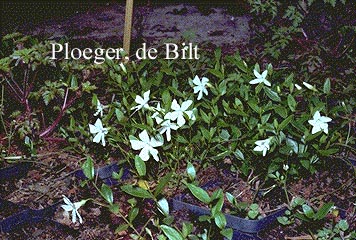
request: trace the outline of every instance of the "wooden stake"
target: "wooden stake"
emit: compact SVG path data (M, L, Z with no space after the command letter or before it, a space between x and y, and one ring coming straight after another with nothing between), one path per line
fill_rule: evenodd
M133 1L135 0L126 0L125 18L124 35L123 43L123 47L126 53L129 55L130 50L131 34L132 27L133 9Z

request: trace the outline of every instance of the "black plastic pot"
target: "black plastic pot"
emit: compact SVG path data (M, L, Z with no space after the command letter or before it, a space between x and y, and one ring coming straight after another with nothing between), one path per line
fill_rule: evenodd
M257 234L259 232L263 230L276 221L277 217L282 216L287 209L286 207L282 207L269 215L261 219L257 220L252 220L239 217L228 214L225 214L226 219L227 223L226 227L232 228L235 232L236 231L243 233ZM179 210L186 209L198 215L209 215L211 211L203 207L197 206L183 201L184 196L178 196L172 200L172 206L174 210Z

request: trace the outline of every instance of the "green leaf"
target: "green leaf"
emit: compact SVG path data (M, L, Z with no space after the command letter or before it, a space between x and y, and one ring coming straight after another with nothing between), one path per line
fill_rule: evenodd
M193 181L194 180L196 176L196 172L194 167L192 163L188 162L186 171L187 171L188 176L191 181Z
M281 100L278 94L279 93L274 92L274 91L267 87L264 87L264 90L267 96L273 101L280 102Z
M289 117L285 119L279 124L278 129L280 131L284 129L290 122L293 118L293 115L290 115Z
M286 118L288 114L287 110L286 108L281 106L278 106L274 108L275 112L283 118Z
M323 86L323 91L325 94L329 94L330 93L331 85L330 80L331 79L327 78Z
M349 227L349 226L348 222L344 219L340 220L338 224L340 229L343 231L346 231Z
M277 217L278 222L283 225L289 225L291 222L288 217L284 216L280 217Z
M122 224L118 226L115 230L115 234L118 234L122 232L127 230L129 226L128 224Z
M226 141L230 139L231 135L229 133L226 129L222 129L220 133L220 137L224 140L226 140Z
M237 148L234 152L234 154L237 159L244 160L244 156L242 152L238 149Z
M101 194L106 201L110 204L113 204L113 193L110 187L105 184L104 183L101 187Z
M306 204L303 204L302 206L303 212L305 215L307 217L312 219L314 216L314 212L312 208Z
M170 180L173 174L171 171L170 173L169 173L160 180L154 192L154 196L157 197L162 191L167 184Z
M109 206L109 209L112 213L117 214L118 214L118 213L120 209L119 205L117 204L113 204Z
M290 93L287 98L288 105L292 112L294 112L296 107L297 103L294 98Z
M226 218L224 214L220 212L216 214L214 218L215 223L220 229L224 229L226 225Z
M146 165L144 161L137 155L135 157L135 166L137 173L138 171L139 176L145 176L146 174Z
M163 198L157 202L158 208L158 209L163 215L168 216L169 214L169 206L168 201L164 198Z
M203 189L192 184L187 184L187 186L191 192L195 197L201 201L206 204L209 204L211 200L207 192Z
M170 94L167 88L162 94L162 100L165 106L166 105L167 105L171 103L172 102Z
M153 197L151 193L146 190L139 187L134 187L131 185L125 185L121 187L121 190L133 196L143 198L151 198Z
M328 202L330 203L323 204L316 213L314 217L316 220L320 220L326 217L326 216L334 205L334 203L332 202Z
M193 230L193 225L194 224L190 223L183 222L182 227L182 233L184 238L188 238L187 237Z
M133 208L129 211L128 217L129 219L129 221L131 224L133 221L137 216L139 212L139 208L135 207Z
M169 240L184 240L182 236L178 231L173 228L166 225L161 225L160 227L165 235L167 236Z
M92 180L94 177L94 166L92 158L89 156L88 156L86 161L83 163L82 168L84 175L90 180Z
M125 119L125 115L124 114L120 109L116 108L115 110L115 114L118 121L119 122L123 121Z
M232 228L228 228L226 229L222 229L220 232L221 235L225 237L229 240L231 240L233 236L233 230Z
M231 193L227 192L226 191L226 195L225 193L227 199L231 204L235 204L236 201L235 198Z
M224 79L219 85L218 87L220 95L223 96L226 92L227 85L226 87L226 82Z
M294 140L290 138L286 138L286 140L287 146L288 146L292 149L294 153L298 154L298 143Z
M208 124L210 124L210 117L202 110L200 110L200 113L202 120Z
M221 213L222 207L224 202L224 198L222 197L221 197L216 204L212 207L211 212L213 217L214 217L219 213Z
M298 206L300 206L305 203L305 200L303 198L299 197L295 197L295 199L294 197L291 203L291 207L294 208Z

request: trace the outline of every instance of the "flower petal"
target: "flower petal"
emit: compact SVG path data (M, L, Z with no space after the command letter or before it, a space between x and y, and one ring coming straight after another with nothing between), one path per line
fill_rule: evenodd
M249 84L258 84L262 82L262 80L260 79L256 79L258 78L255 79L250 81Z
M95 126L91 124L89 124L90 133L93 134L95 134L99 132L99 129Z
M73 207L69 205L61 205L62 208L67 212L69 212L73 210Z
M131 145L134 150L139 150L145 147L147 144L142 142L143 141L135 140L130 140Z
M196 75L193 80L192 82L196 85L200 85L201 84L200 81L199 77Z
M148 134L146 130L145 130L143 131L139 134L139 136L140 140L145 143L149 143L150 139Z
M266 70L264 71L263 72L261 75L262 78L265 79L267 77L268 71Z
M158 152L159 151L153 148L152 148L148 151L150 151L150 153L156 161L159 161Z
M175 98L172 102L171 107L171 109L177 111L181 109L179 104L177 102Z
M188 109L189 107L193 102L192 100L186 100L188 101L184 101L181 106L181 110L184 111Z
M148 161L149 159L149 151L148 146L145 146L141 151L139 155L140 158L144 161Z
M93 142L98 143L100 142L103 135L103 133L100 133L100 132L96 134L93 140Z

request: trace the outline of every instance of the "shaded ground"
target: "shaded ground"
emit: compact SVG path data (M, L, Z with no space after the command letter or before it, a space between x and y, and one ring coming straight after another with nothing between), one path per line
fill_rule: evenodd
M156 5L152 6L144 5L140 5L134 8L134 19L132 35L132 42L137 43L145 42L150 46L165 42L183 40L195 43L212 43L216 46L224 47L235 50L247 44L251 34L248 23L250 18L247 14L241 16L241 6L237 5L222 6L218 7L211 5L205 5L199 6L179 4L180 5ZM75 42L79 44L98 42L104 45L116 46L122 43L123 35L125 6L116 4L108 4L104 6L101 5L90 9L86 12L78 13L74 16L65 18L61 21L51 21L45 22L37 26L30 26L20 29L22 32L48 39L54 39L58 40L64 37L68 37L70 42Z

